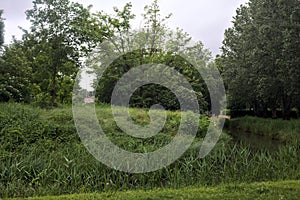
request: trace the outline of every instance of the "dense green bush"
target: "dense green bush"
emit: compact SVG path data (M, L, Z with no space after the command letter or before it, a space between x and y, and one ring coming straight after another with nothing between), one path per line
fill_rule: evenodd
M71 112L65 113L63 109L55 114L47 116L47 113L52 111L35 108L31 106L27 105L15 104L0 104L0 133L1 145L3 149L10 150L14 150L22 148L22 146L27 145L33 144L41 140L52 140L58 142L60 142L77 139L76 130L72 118Z

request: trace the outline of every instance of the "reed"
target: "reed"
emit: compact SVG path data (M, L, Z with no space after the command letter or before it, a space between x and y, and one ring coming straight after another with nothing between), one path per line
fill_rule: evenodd
M234 144L228 135L224 133L216 146L210 154L202 159L198 159L199 146L202 140L199 135L189 150L179 159L169 166L154 172L139 174L133 174L117 171L107 167L93 157L81 143L72 120L72 113L70 108L62 108L51 110L44 110L26 105L14 104L0 104L0 197L22 197L96 192L106 192L126 190L165 188L180 188L195 185L218 185L222 183L236 183L260 181L293 180L300 179L300 150L298 144L291 144L275 152L263 151L252 152L249 148ZM119 129L110 121L109 110L106 106L97 107L97 114L107 115L106 121L107 125L106 129L112 132L110 136L114 138L115 142L120 144L128 142L132 142L132 138L122 135ZM178 118L178 114L170 112L166 126L160 135L152 140L156 144L164 145L163 141L172 139ZM144 117L142 110L132 109L133 116ZM148 149L154 148L152 142L142 144ZM131 150L142 148L136 140L137 144ZM209 123L202 118L201 123Z
M231 119L226 121L226 126L231 130L235 131L248 132L252 134L260 135L269 137L272 139L281 140L279 141L290 143L288 142L293 142L296 140L300 141L300 119L285 120L279 119L271 119L261 118L246 116L246 117Z

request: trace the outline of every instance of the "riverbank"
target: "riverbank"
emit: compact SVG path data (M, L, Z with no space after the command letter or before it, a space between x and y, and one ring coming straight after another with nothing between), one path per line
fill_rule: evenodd
M77 194L61 196L36 197L32 198L26 198L6 199L9 200L70 200L85 200L100 199L104 200L119 199L119 200L124 199L125 200L130 199L134 200L149 199L183 199L187 200L192 199L213 199L217 200L236 199L250 200L255 199L263 199L268 200L281 199L298 200L300 193L300 181L282 181L278 182L269 182L253 183L249 184L245 183L241 184L230 184L220 185L216 187L202 187L204 186L195 187L195 186L186 188L176 189L158 189L145 191L141 190L126 191L120 192L90 193L92 194Z
M87 150L80 140L75 128L71 108L65 107L48 110L42 109L28 105L16 104L0 104L0 198L47 196L53 196L95 192L111 194L122 191L151 190L159 188L174 190L181 188L200 186L207 186L211 187L220 185L267 181L300 180L300 147L292 144L275 152L264 151L260 152L255 152L245 146L235 145L227 134L223 133L219 141L212 151L205 158L199 159L199 148L206 132L206 127L209 122L207 117L203 116L199 119L200 126L195 141L188 151L172 164L154 172L138 174L132 174L118 171L110 168L94 158ZM167 122L160 133L145 142L138 138L133 138L122 132L113 119L109 106L96 106L96 113L100 124L107 135L116 145L133 152L147 152L160 148L171 141L178 128L180 121L180 112L167 112ZM147 110L139 109L131 109L131 115L137 123L143 124L149 121Z
M247 117L235 118L226 121L226 127L229 131L233 132L237 132L241 134L245 133L246 134L250 134L267 137L271 140L277 140L285 144L299 142L300 140L300 119L287 120L277 119L269 119L261 118L246 116Z

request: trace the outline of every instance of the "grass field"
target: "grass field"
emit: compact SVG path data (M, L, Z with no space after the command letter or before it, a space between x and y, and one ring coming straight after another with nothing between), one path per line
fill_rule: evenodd
M103 199L101 200L116 199L149 200L172 199L185 200L194 199L207 199L224 200L228 199L232 200L239 199L243 200L247 199L251 200L255 199L274 200L279 199L298 200L300 196L300 181L282 181L278 182L268 182L245 184L232 184L220 185L216 187L190 187L178 189L158 189L145 191L141 190L137 190L118 192L93 193L87 194L76 194L60 196L52 196L28 198L16 198L13 200L22 200L26 199L31 200L90 200Z
M293 143L274 152L264 151L253 151L247 147L236 145L229 136L224 133L211 153L203 159L198 158L199 147L205 134L209 119L204 116L200 116L199 121L200 126L194 143L182 157L170 165L157 171L143 174L133 174L117 171L106 166L94 158L86 149L81 142L74 125L71 107L65 107L48 110L37 108L29 105L15 104L0 104L0 198L11 198L18 197L23 198L37 196L52 196L75 194L107 195L111 194L122 195L126 198L127 193L133 193L148 195L181 191L186 195L185 191L193 190L198 195L194 186L200 186L200 191L204 191L206 187L210 187L209 191L216 191L229 184L238 184L267 181L300 180L300 148L297 143ZM172 139L180 121L180 112L168 112L167 121L162 131L150 140L143 142L139 139L135 139L123 133L118 127L114 121L109 107L105 105L96 106L96 112L100 123L107 134L116 144L131 151L143 152L159 148ZM140 109L131 109L132 118L142 124L149 120L146 110ZM282 183L274 183L273 185L278 186ZM294 188L289 193L294 194ZM144 190L149 191L142 194ZM180 194L175 196L180 198Z

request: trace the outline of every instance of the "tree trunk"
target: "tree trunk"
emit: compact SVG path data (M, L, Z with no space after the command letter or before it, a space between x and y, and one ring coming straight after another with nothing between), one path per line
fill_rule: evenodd
M51 94L50 104L53 108L54 107L56 102L55 103L57 90L56 86L56 82L57 68L55 65L52 72L52 76L51 79L52 77L51 83L50 96Z
M289 96L285 93L283 94L282 103L282 109L283 119L286 120L290 120L290 118L291 104Z
M262 116L265 118L269 117L268 116L268 108L266 104L264 103L262 106Z
M277 112L276 107L273 107L272 110L272 119L276 119L277 117Z
M254 100L253 105L253 110L256 117L260 116L259 115L258 108L258 104L257 100Z

